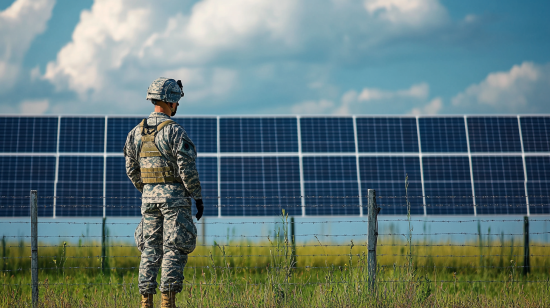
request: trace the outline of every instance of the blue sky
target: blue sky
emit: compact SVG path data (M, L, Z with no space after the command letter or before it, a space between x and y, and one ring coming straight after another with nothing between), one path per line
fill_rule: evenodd
M185 94L178 114L512 114L550 113L550 42L549 1L445 0L285 0L273 1L251 0L204 0L200 1L170 0L149 1L143 0L2 0L0 7L0 114L147 114L153 107L145 99L146 89L153 80L161 76L183 80Z

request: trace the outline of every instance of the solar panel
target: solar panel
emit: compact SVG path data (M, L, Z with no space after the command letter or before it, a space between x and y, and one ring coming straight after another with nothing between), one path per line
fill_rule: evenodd
M56 152L57 148L58 117L4 117L0 116L0 128L3 132L0 136L0 152L6 153L43 153L48 152L52 153Z
M129 132L143 120L143 118L133 117L109 117L107 120L107 153L123 153L123 149Z
M221 164L221 186L222 216L249 216L280 215L283 209L290 215L301 215L300 183L299 162L298 157L222 157Z
M217 157L199 157L196 163L200 181L201 183L202 195L205 209L203 215L206 216L218 216L218 189L217 166ZM196 208L193 200L193 216L196 212Z
M424 214L422 194L422 188L420 168L420 161L418 157L360 157L360 162L361 186L363 198L363 205L367 204L366 197L368 194L368 189L375 189L379 204L382 208L380 215L403 215L407 214L407 200L410 202L412 215ZM409 184L407 191L405 188L406 179L407 175ZM408 189L408 198L406 197ZM365 210L364 214L367 214Z
M470 215L474 214L471 177L470 172L470 166L468 157L423 157L424 184L425 190L427 210L427 215Z
M61 156L59 159L56 212L56 216L103 216L103 180L104 158L100 157L74 156Z
M528 201L530 214L550 214L550 116L521 116L519 122L516 116L485 116L453 117L335 117L283 117L178 117L173 119L185 128L200 153L197 162L205 206L205 216L277 216L284 209L292 215L302 215L302 193L304 197L306 215L359 215L361 201L366 208L368 189L376 189L383 214L407 214L406 202L410 202L413 215L455 215L487 214L526 214ZM64 116L28 117L0 116L0 127L6 132L0 138L0 195L0 216L27 216L30 189L39 190L40 216L103 216L104 201L107 216L140 216L141 196L126 176L122 151L128 132L146 117L80 117ZM405 175L409 176L409 188L405 192ZM472 166L467 157L469 140ZM470 169L473 173L474 187L472 192ZM521 140L526 156L521 157ZM360 188L358 182L357 167L360 173ZM423 153L421 169L419 153ZM355 153L359 152L359 167ZM525 182L523 160L527 176ZM105 143L108 156L104 157ZM300 183L301 171L304 182Z
M300 118L302 148L302 152L330 152L334 153L349 152L355 152L355 142L353 126L353 119L349 117L312 118L307 117L305 118Z
M38 216L53 216L53 203L55 174L56 158L52 156L0 156L0 194L1 198L0 209L0 216L6 216L10 217L19 216L30 216L29 202L30 190L37 190L38 196Z
M126 174L124 157L107 157L105 194L106 216L141 216L141 194L134 186L129 179Z
M59 152L81 153L104 152L105 117L62 117L60 123Z
M220 118L220 151L225 153L229 152L238 153L252 152L261 153L269 152L273 153L278 152L298 152L297 123L296 118Z
M521 152L521 145L517 117L468 117L468 131L470 146L470 150L472 153L479 152Z
M550 117L520 117L521 127L521 134L522 132L524 151L527 152L550 152Z
M356 118L357 134L359 152L393 152L395 153L418 152L418 142L416 118Z
M180 124L186 131L188 135L196 146L199 153L217 153L217 118L184 118L174 117L173 120Z
M422 152L431 153L459 153L468 152L464 119L463 117L453 117L433 118L419 118L419 127L421 143L421 148Z
M521 156L507 156L503 157L493 156L478 156L472 158L472 164L476 202L477 214L526 214L526 206L524 176L523 163Z
M305 193L306 215L359 215L360 209L356 161L356 157L303 157L303 163L304 185Z
M530 214L550 214L550 156L541 156L529 157L529 156L525 158L527 177L527 188L529 199L529 204Z

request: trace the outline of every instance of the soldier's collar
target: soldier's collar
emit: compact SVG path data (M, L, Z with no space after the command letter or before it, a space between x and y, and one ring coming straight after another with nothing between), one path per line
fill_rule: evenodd
M166 115L165 113L159 112L152 112L149 116L149 118L161 118L170 119L170 116Z

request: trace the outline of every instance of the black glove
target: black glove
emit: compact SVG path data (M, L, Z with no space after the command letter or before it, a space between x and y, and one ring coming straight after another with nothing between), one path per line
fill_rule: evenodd
M195 200L197 211L197 213L195 217L197 218L197 221L199 221L203 214L204 208L203 202L202 199L197 199L199 200Z

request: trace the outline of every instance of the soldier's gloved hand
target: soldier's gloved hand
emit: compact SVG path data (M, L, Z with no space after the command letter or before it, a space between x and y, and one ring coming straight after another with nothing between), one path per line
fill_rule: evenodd
M199 221L203 214L204 208L203 202L202 199L197 199L199 200L195 200L197 210L197 214L196 215L197 221Z

